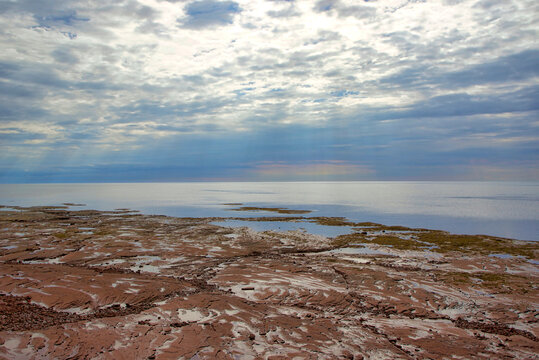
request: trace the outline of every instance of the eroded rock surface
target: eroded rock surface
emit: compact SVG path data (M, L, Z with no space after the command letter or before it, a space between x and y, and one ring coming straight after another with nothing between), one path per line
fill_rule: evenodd
M117 359L347 359L506 358L535 359L539 353L537 245L487 237L453 238L446 233L418 229L392 228L369 223L357 224L354 234L332 239L300 232L256 232L247 228L224 228L210 224L217 219L179 218L140 215L126 210L105 212L59 208L33 207L0 212L0 358ZM342 219L310 218L318 223L335 226L344 225ZM490 256L501 249L507 249L516 256ZM470 246L455 247L467 239Z

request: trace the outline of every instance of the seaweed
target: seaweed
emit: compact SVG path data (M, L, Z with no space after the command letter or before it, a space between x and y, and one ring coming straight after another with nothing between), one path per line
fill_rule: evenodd
M477 272L473 273L467 272L448 272L435 275L437 279L446 283L451 284L469 286L477 286L498 292L513 292L526 293L534 288L534 284L524 277L517 275L503 273L483 272Z
M512 255L523 256L529 258L535 258L535 254L539 249L539 244L531 242L525 243L518 243L508 239L494 237L482 235L458 235L440 231L432 230L430 231L424 231L417 234L418 241L429 243L438 247L432 250L443 253L451 251L470 252L483 254L504 253Z
M536 255L539 250L539 244L532 242L520 242L507 239L483 235L465 235L451 234L446 231L418 229L407 229L412 233L410 238L404 238L391 234L369 235L365 232L357 232L336 237L332 243L336 246L344 246L359 242L376 244L386 246L390 246L396 249L405 250L417 250L421 251L430 246L432 251L440 253L455 252L481 254L486 255L500 253L526 257L532 259L538 258ZM378 230L381 228L370 228L365 230ZM383 229L388 227L380 227Z
M305 214L313 212L310 210L300 210L290 209L278 207L261 207L241 206L243 207L233 209L229 209L229 210L234 211L262 211L275 212L281 214Z

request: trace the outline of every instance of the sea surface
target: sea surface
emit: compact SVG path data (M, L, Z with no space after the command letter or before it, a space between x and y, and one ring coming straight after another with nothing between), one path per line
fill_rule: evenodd
M354 221L369 221L390 225L400 225L445 230L460 234L485 234L525 240L539 240L539 182L361 182L209 182L187 183L102 183L80 184L0 184L0 204L8 206L60 205L64 203L82 203L87 205L78 208L109 210L120 208L130 208L146 214L158 214L185 217L233 217L278 216L278 214L266 212L246 212L230 211L236 207L225 203L241 203L245 206L271 206L314 211L303 216L342 216ZM265 223L264 227L286 227L291 227L282 223Z

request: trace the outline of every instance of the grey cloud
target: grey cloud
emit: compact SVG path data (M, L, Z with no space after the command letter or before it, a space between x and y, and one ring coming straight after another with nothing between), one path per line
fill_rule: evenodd
M197 86L203 86L209 83L209 81L205 76L197 74L195 75L185 75L181 77L182 82L186 82Z
M78 1L62 0L21 0L19 1L4 1L0 2L0 12L8 12L12 11L17 12L25 12L33 14L37 17L57 16L69 14L74 14L73 9L76 5Z
M289 8L277 11L269 11L267 12L268 16L275 18L286 18L291 17L300 16L300 13L293 8L291 7Z
M40 140L47 143L47 137L41 134L30 133L26 132L22 132L18 129L14 128L8 128L4 130L13 131L7 134L0 133L0 143L4 145L23 144L28 141L36 140Z
M0 81L0 97L15 98L35 98L41 94L33 87L29 86L23 86L15 84L11 84L4 81Z
M382 41L386 42L394 46L397 46L402 52L407 53L413 51L417 52L417 49L421 47L417 45L421 43L421 38L419 34L410 32L401 31L399 32L386 33L382 35Z
M490 9L494 7L502 5L506 5L509 2L511 2L511 0L480 0L473 6L475 7L485 9Z
M368 118L378 120L417 118L461 116L466 116L482 114L492 114L518 112L533 111L539 110L539 102L535 99L539 98L539 86L531 86L524 89L499 95L472 95L464 93L436 96L426 100L415 103L407 109L403 110L399 110L383 108L376 109L364 114Z
M315 4L314 8L316 11L321 12L329 11L333 9L337 6L338 1L330 0L318 0Z
M342 71L338 69L334 69L334 70L329 71L325 73L324 74L325 77L340 77L344 74L343 73Z
M15 2L5 1L0 2L0 13L24 13L31 14L34 18L36 23L35 27L47 29L56 28L70 28L83 22L88 22L90 19L84 16L79 15L77 9L79 2L66 0L23 0ZM74 33L64 32L70 36L75 37Z
M307 42L306 44L310 44L315 45L319 43L331 41L336 41L341 39L342 37L340 33L332 31L326 30L322 30L318 32L317 37Z
M337 0L320 0L315 3L314 9L318 12L325 12L336 11L339 17L355 17L359 19L368 18L374 16L377 10L373 7L361 5L357 5L347 6L343 4Z
M408 68L396 74L380 80L380 83L385 84L402 87L431 85L435 84L440 87L449 89L489 83L499 83L515 81L527 80L539 75L539 50L531 49L518 53L502 57L493 61L479 64L468 67L458 71L446 72L442 72L436 69L429 69L425 66Z
M367 6L363 6L355 5L354 6L350 6L344 7L338 9L338 13L340 17L355 17L359 19L373 17L376 13L376 9L372 7Z
M442 81L446 81L450 83L466 86L477 84L493 82L505 82L530 79L531 77L539 75L539 50L534 49L525 51L500 58L498 60L474 66L468 69L442 75Z
M320 39L323 41L331 41L338 40L342 38L341 34L337 32L328 30L322 30L318 32L319 39Z
M132 105L110 108L119 118L118 122L133 122L146 121L149 119L158 119L165 122L170 120L179 121L183 124L195 123L194 115L210 114L232 103L231 100L224 98L195 98L194 100L186 102L165 103L156 101L141 100Z
M153 8L142 4L135 0L123 0L125 1L111 2L97 2L92 6L88 6L88 4L80 5L80 9L88 10L99 15L101 21L103 17L110 17L111 21L118 20L118 18L124 18L133 21L132 19L154 21L159 16L159 12Z
M4 94L0 95L0 100L7 105L4 105L0 110L0 121L17 121L21 119L30 119L33 121L38 121L51 114L42 108L28 100L36 95L31 93L29 94L23 94L24 96L19 99L14 99L13 96L3 96Z
M168 38L168 29L159 23L147 21L137 27L136 31L144 34L148 34L151 33L157 36L167 36Z
M158 12L149 6L137 4L138 5L135 5L133 9L139 18L150 19L154 19L156 16Z
M20 70L21 67L18 64L11 62L0 61L0 78L7 78L15 73Z
M127 85L112 82L109 77L109 73L105 69L103 74L97 72L90 74L92 76L79 76L80 79L70 80L65 79L60 76L62 72L67 70L64 64L71 64L67 62L58 64L34 63L23 62L16 64L4 62L0 64L0 78L15 84L30 87L42 87L43 90L53 88L57 91L66 90L64 91L79 90L117 90L128 89ZM59 56L64 56L64 60L70 56L61 51L52 55Z
M127 21L138 25L135 30L144 33L153 33L159 36L166 35L168 31L163 25L157 22L159 12L151 7L140 3L136 0L127 0L111 2L95 2L58 0L23 0L18 2L0 3L0 12L28 13L33 15L36 22L34 28L59 31L71 39L75 39L80 32L99 36L102 40L113 37L114 33L106 28L113 28ZM77 32L70 29L77 28Z
M77 15L75 11L65 11L67 12L62 12L50 15L45 16L41 16L35 15L34 16L40 26L44 27L67 26L75 26L79 22L85 21L89 21L89 18L84 18Z
M307 79L311 77L311 71L303 70L288 70L290 71L285 71L281 74L287 77L293 78L297 78L303 80Z
M424 3L427 1L425 0L408 0L404 3L398 4L397 6L393 7L387 7L384 12L388 12L392 13L396 12L410 4L417 3Z
M276 2L278 3L285 3L286 5L285 7L278 10L271 10L267 12L267 15L273 18L287 18L291 17L300 16L301 15L295 7L293 2L284 1Z
M158 22L160 12L154 8L143 4L136 0L126 0L115 2L98 2L90 4L81 4L80 9L92 13L94 18L90 25L83 25L79 28L83 31L94 34L102 38L108 38L114 35L108 32L107 28L114 28L127 22L137 24L135 31L142 33L152 33L158 36L166 36L168 31L163 25Z
M102 81L94 81L86 79L74 80L67 80L60 77L60 71L70 69L63 69L62 63L51 65L43 63L34 63L20 62L16 64L4 62L0 64L0 100L3 104L3 108L0 114L0 121L10 121L23 119L38 123L44 121L49 121L56 124L73 122L73 118L81 118L95 116L95 110L94 101L106 99L111 91L124 91L128 86L112 83L109 78ZM70 101L76 101L78 97L82 96L93 100L90 104L77 106L76 113L67 115L50 115L46 101L48 95L63 99L66 104Z
M208 69L207 74L213 77L220 78L224 78L229 77L233 75L229 68L229 64L225 63L218 67L214 67L210 69Z
M58 62L60 63L71 64L75 64L79 62L79 58L72 52L70 48L66 47L60 47L56 49L51 53L51 54L54 59Z
M123 11L126 17L131 17L134 15L141 20L140 24L136 29L138 32L147 34L148 33L152 33L158 36L166 36L169 30L164 26L156 21L159 14L156 10L148 6L140 4L136 2L133 2L123 8Z
M10 81L29 85L33 84L42 85L49 87L62 88L68 88L68 83L60 78L53 67L45 64L16 64L4 63L2 67L0 67L0 76L5 79Z

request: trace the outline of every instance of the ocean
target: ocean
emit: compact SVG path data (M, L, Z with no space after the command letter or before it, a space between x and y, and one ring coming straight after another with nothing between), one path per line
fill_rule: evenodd
M274 213L229 211L234 207L226 203L241 203L245 206L268 207L281 207L313 211L303 216L341 216L353 221L370 221L384 224L445 230L459 234L484 234L524 240L539 241L539 182L403 182L360 181L356 182L203 182L181 183L110 183L70 184L0 184L0 205L10 206L59 205L63 203L83 203L82 209L112 210L119 208L129 208L147 214L157 214L184 217L231 217L276 216ZM275 223L264 226L279 226L284 224Z

